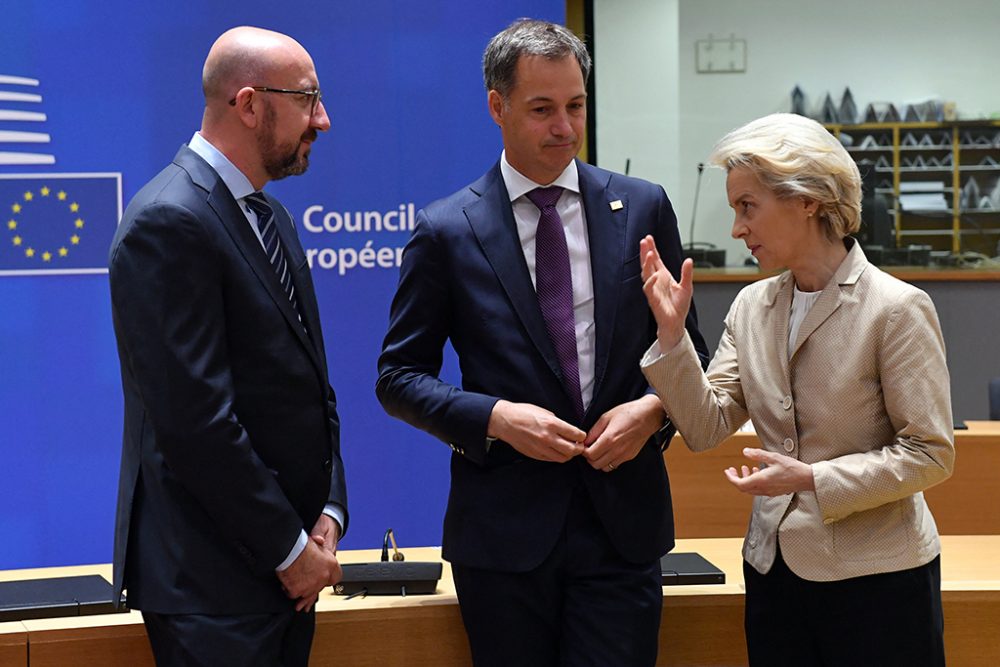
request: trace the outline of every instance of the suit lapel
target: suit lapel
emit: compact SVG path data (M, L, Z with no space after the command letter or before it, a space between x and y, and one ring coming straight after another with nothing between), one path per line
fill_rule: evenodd
M325 361L321 356L322 345L319 339L320 326L318 308L315 302L315 294L307 262L290 216L282 204L276 200L266 195L275 215L278 233L292 276L298 306L308 333L303 328L298 319L298 315L288 299L270 262L265 259L273 280L271 294L294 330L305 346L318 370L325 376Z
M790 321L790 311L794 280L790 272L785 272L780 276L771 300L769 315L771 319L772 339L777 348L776 354L782 371L782 377L789 378L788 336Z
M840 306L844 298L842 286L855 284L867 265L867 261L857 242L854 241L847 255L812 307L807 314L800 327L790 358L792 359L805 342Z
M464 212L486 258L501 284L513 308L532 341L562 386L562 373L555 350L550 340L525 261L508 193L497 165L482 178L470 187L480 198L464 208Z
M831 280L821 293L816 302L809 310L802 322L792 349L789 359L794 359L795 355L810 335L840 307L840 288L836 280Z
M318 370L322 371L315 347L307 336L258 239L249 225L245 215L225 184L211 167L187 147L182 147L174 161L190 174L194 183L208 192L207 202L216 214L240 253L250 266L260 282L287 321L291 329L304 347ZM286 242L291 227L283 208L279 203L269 198L269 202L274 210L280 238L287 254L290 245ZM293 262L291 256L286 256L292 271L297 264ZM311 328L316 323L308 323ZM296 241L295 248L300 248Z
M598 173L587 165L578 161L579 180L588 236L594 297L595 345L595 379L593 396L597 396L608 362L613 335L625 261L625 235L629 211L628 194L614 192L608 186L609 175L603 181L598 179ZM610 201L621 200L623 207L615 211L611 210ZM597 402L591 399L591 406Z

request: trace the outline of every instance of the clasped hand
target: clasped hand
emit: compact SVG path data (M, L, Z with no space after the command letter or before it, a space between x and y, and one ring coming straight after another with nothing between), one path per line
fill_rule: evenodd
M322 514L312 530L304 550L289 567L277 575L287 596L296 601L296 611L309 611L318 599L319 594L326 586L338 583L343 576L342 569L336 556L337 546L339 538L339 527L335 521L326 514Z
M664 414L658 399L650 395L612 408L601 416L588 433L556 417L552 412L531 404L498 401L490 417L488 433L506 442L523 455L537 460L562 463L582 454L593 468L609 472L635 457L642 447L663 423Z

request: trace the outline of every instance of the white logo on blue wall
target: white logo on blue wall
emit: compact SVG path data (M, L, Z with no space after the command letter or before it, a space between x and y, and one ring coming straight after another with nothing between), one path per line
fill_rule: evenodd
M81 173L15 174L3 173L4 166L21 168L55 164L56 156L50 150L51 137L46 128L48 117L43 110L39 79L0 73L0 276L50 274L107 273L107 251L121 215L121 175L117 173Z
M49 134L38 130L43 129L39 124L47 122L47 115L43 112L36 110L36 105L40 106L43 100L42 96L34 91L40 84L39 79L0 74L0 145L0 165L46 165L55 163L55 155L34 150L25 150L24 144L48 144L51 139Z
M327 210L321 205L308 206L302 216L302 223L305 230L316 235L333 235L336 240L327 247L307 247L305 251L310 268L336 271L340 276L357 269L395 269L400 265L404 246L415 226L415 204L409 201L389 210L346 211ZM367 234L363 242L351 242L356 237L347 235Z

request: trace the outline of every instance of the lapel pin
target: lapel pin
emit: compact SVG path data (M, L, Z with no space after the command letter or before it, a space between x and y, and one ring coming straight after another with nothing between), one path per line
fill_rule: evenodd
M621 200L615 200L610 203L610 209L613 211L617 211L623 209L623 204Z

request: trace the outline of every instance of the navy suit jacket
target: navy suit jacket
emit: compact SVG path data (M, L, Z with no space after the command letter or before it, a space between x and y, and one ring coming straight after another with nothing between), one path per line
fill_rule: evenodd
M304 328L243 212L217 173L190 149L182 147L173 162L137 194L126 210L109 252L112 309L120 359L125 403L123 444L114 548L115 597L126 586L129 606L159 613L239 614L287 611L295 604L282 593L274 568L285 559L301 530L310 531L328 500L347 508L335 397L330 386L314 290L305 257L287 211L269 197L295 286Z
M498 399L536 404L587 431L605 411L651 391L639 368L639 359L655 337L655 323L642 291L638 240L651 233L667 266L677 276L682 258L675 215L662 187L577 162L588 233L595 300L596 348L594 396L581 423L563 384L557 355L549 338L521 248L509 198L498 164L473 184L419 212L413 236L404 251L400 279L379 364L378 396L387 412L452 445L451 486L443 538L444 558L468 566L505 571L525 571L538 566L555 545L576 486L585 488L610 539L623 557L636 563L653 561L673 547L673 522L669 486L660 446L673 429L649 441L637 456L610 474L592 469L581 456L562 464L527 459L501 440L486 446L486 431L492 407ZM438 378L445 341L452 341L461 369L461 389ZM708 356L692 307L687 326L706 363Z

